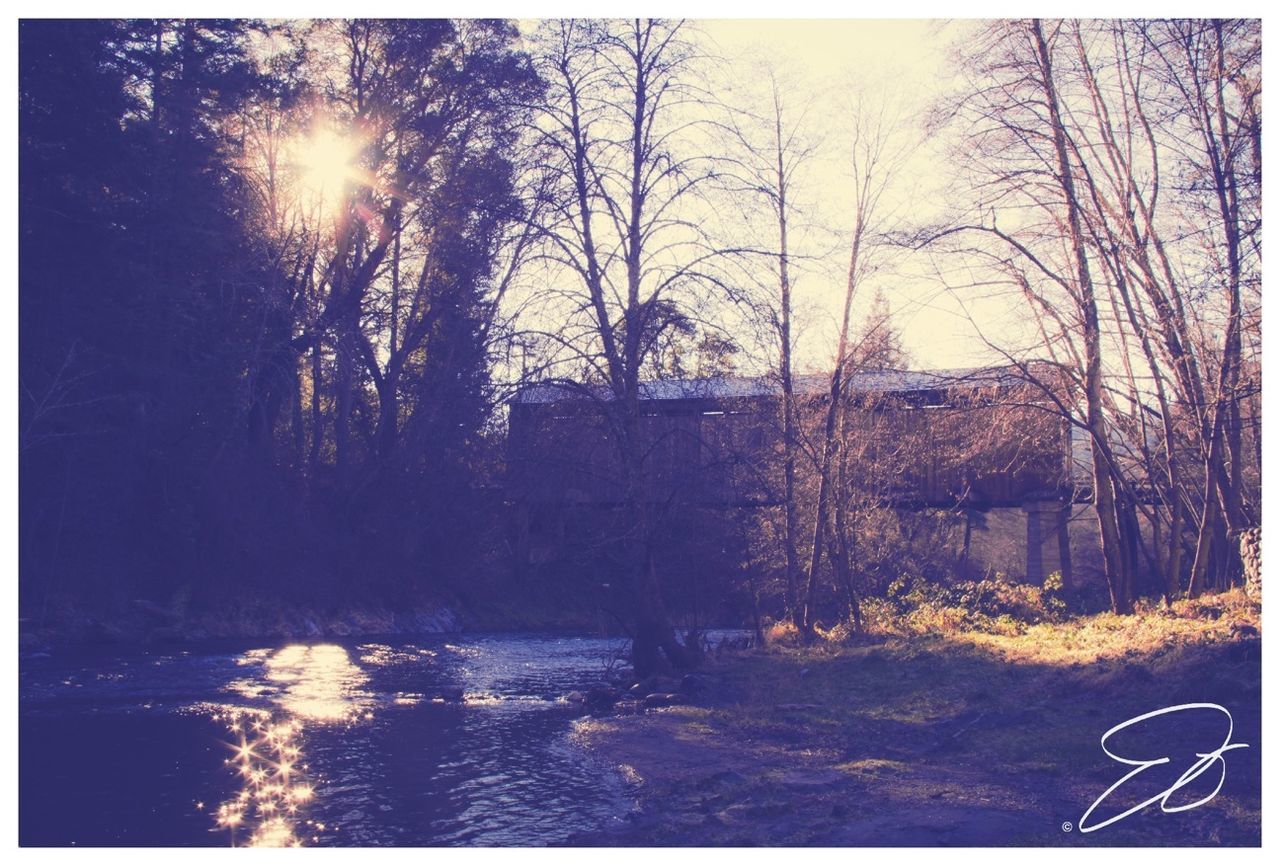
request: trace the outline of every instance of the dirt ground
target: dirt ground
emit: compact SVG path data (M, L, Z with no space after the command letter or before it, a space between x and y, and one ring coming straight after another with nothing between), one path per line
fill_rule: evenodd
M639 808L622 829L572 839L582 845L873 846L1259 845L1261 840L1261 666L1260 609L1238 592L1122 618L1106 615L1059 625L1036 626L1013 638L969 633L942 636L869 638L858 646L728 652L707 664L691 705L582 721L576 736L630 778ZM1216 703L1232 714L1231 742L1249 746L1224 752L1225 776L1219 793L1199 807L1163 813L1158 803L1092 833L1079 832L1084 811L1132 768L1108 758L1098 742L1106 730L1148 712L1189 703ZM1116 734L1108 745L1115 754L1135 760L1168 758L1114 791L1086 823L1094 825L1168 789L1203 754L1223 745L1227 715L1208 707L1160 715ZM1172 811L1208 796L1224 773L1217 763L1166 801Z

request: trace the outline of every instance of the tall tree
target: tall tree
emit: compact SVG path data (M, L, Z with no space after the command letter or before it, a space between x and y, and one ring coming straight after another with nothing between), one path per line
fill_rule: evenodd
M751 245L761 253L744 261L743 283L760 282L757 271L765 271L772 283L761 287L761 297L752 299L767 322L768 343L764 351L776 355L777 375L781 392L780 413L782 459L783 545L786 611L793 621L799 618L800 603L799 520L796 487L797 462L800 457L796 415L795 370L795 283L799 256L793 243L797 233L799 175L816 155L816 145L806 133L807 108L794 106L783 89L790 91L772 65L757 63L763 88L746 86L741 93L733 93L722 125L733 148L720 159L722 182L736 199L757 199L769 217L768 239ZM763 111L754 107L763 102Z
M1230 534L1249 521L1248 467L1242 440L1229 434L1253 426L1241 381L1244 323L1253 317L1249 290L1256 260L1248 240L1260 226L1259 198L1248 161L1256 116L1256 30L1246 22L1117 22L1021 21L990 24L974 42L961 116L969 122L961 156L978 209L957 220L964 237L988 239L964 250L1004 275L1026 301L1030 330L1073 381L1068 390L1040 381L1067 419L1089 434L1103 560L1116 611L1128 611L1142 586L1143 561L1159 576L1153 583L1168 597L1199 591L1209 573L1219 586L1238 568ZM1152 529L1149 547L1138 514Z
M841 465L839 423L847 385L860 354L855 352L853 315L855 298L879 263L877 253L885 248L892 208L885 194L893 181L898 180L903 160L902 130L895 127L901 122L887 106L859 98L853 106L850 164L853 177L852 226L849 236L848 264L835 353L829 378L818 449L817 490L813 505L813 531L799 627L803 635L812 635L815 622L815 602L823 551L832 528L828 527L833 489L837 489L836 469Z
M240 220L243 206L234 133L238 110L259 84L245 53L249 30L243 23L175 21L24 24L22 42L24 251L20 277L22 306L43 319L24 322L24 377L33 396L48 388L37 372L43 347L69 347L54 367L57 382L77 382L76 412L59 422L65 434L39 458L58 462L67 480L57 522L75 562L62 561L64 570L103 559L128 576L102 585L115 591L170 592L182 567L213 535L201 519L225 434L240 416L238 376L247 356L242 325L257 300L252 288L261 274ZM52 255L48 243L72 244L78 256ZM75 274L80 257L95 263L92 274ZM36 397L46 422L53 421L48 400ZM84 81L69 88L62 65Z
M695 53L682 23L653 20L603 21L548 21L537 36L539 65L550 87L538 131L554 181L541 230L548 265L563 324L546 338L561 349L567 366L584 370L608 392L600 406L617 459L622 506L616 549L626 591L636 670L643 675L665 665L685 668L694 662L690 650L676 638L653 548L662 521L663 504L652 500L646 480L646 463L653 449L647 441L641 383L652 356L672 329L689 320L701 293L720 285L710 265L718 256L698 227L699 196L711 177L711 164L694 146L701 95L694 83Z

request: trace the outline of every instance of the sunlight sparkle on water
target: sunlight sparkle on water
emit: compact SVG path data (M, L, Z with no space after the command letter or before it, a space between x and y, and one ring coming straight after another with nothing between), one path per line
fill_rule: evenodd
M342 646L322 644L313 646L293 645L277 650L251 650L237 660L238 666L256 671L229 684L230 690L256 702L269 700L273 709L219 706L211 713L214 720L224 723L230 736L227 746L233 755L226 762L239 779L239 790L216 809L213 815L215 828L230 832L232 844L247 844L254 847L281 847L302 845L298 830L305 806L315 799L315 789L306 776L301 739L305 724L353 724L372 719L373 696L364 689L369 677Z
M295 832L295 824L301 805L311 800L314 794L312 785L301 777L295 764L302 751L297 742L303 728L295 719L284 722L263 721L259 716L250 726L259 733L255 739L247 741L242 733L236 741L227 743L234 755L226 763L233 765L241 779L241 786L235 795L221 804L214 813L215 828L230 831L233 846L238 843L237 832L242 826L251 828L247 843L250 847L288 847L301 845L301 840ZM235 734L241 729L240 716L253 711L238 712L230 709L225 711L228 731ZM223 712L214 716L221 720Z
M348 722L362 718L371 718L372 697L364 688L369 678L358 665L354 664L345 648L329 643L314 646L294 645L272 652L251 651L239 663L244 666L261 665L260 675L241 678L230 684L230 688L244 697L256 700L266 698L295 719L335 722ZM260 720L254 722L254 732L265 731Z

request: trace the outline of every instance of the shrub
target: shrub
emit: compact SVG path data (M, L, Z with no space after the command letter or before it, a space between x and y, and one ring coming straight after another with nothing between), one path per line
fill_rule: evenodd
M789 620L783 620L769 625L764 632L767 644L771 645L775 644L794 645L799 642L799 632L797 626Z
M830 643L841 644L847 643L853 640L857 633L852 622L847 620L837 622L831 629L825 630L818 628L816 630L820 638Z
M977 630L1000 634L1020 634L1028 625L1063 620L1068 609L1061 596L1063 584L1061 575L1055 572L1047 578L1043 587L1011 580L1007 575L998 572L992 577L974 581L961 581L948 585L931 582L906 574L891 583L882 604L871 598L864 606L868 623L881 630L919 634Z

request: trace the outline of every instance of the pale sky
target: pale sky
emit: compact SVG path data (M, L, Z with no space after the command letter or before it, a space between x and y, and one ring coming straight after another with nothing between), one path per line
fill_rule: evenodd
M728 60L758 52L774 59L789 78L795 98L815 100L811 113L816 131L825 137L823 157L808 179L824 222L842 230L850 220L850 185L847 179L844 118L848 113L848 91L860 86L873 96L886 95L912 126L950 83L947 48L969 25L929 20L749 20L705 19L694 22ZM989 359L955 301L919 254L898 257L893 274L882 273L863 300L878 286L889 301L914 367L932 368L976 365ZM834 351L835 322L843 296L848 245L842 243L831 254L829 273L805 273L797 287L797 301L815 308L798 342L802 363L825 370ZM937 212L936 187L947 177L940 142L916 144L901 180L890 190L900 216L907 221L920 221ZM984 328L998 310L985 310Z
M712 87L731 105L750 105L761 74L752 64L766 58L782 82L788 110L807 106L806 127L822 144L794 191L807 221L825 230L813 230L807 239L793 226L792 255L806 262L793 270L796 313L795 356L798 371L827 372L834 360L838 318L843 302L848 261L848 232L852 222L852 183L849 169L851 94L860 89L869 101L884 100L901 119L901 142L909 157L884 198L902 228L927 223L941 212L940 186L949 178L944 142L923 140L921 119L933 103L953 86L950 49L973 26L971 22L934 19L748 19L694 18L687 21L696 38L706 40L707 52L724 60L712 66ZM860 288L854 315L854 329L878 290L887 299L913 369L931 369L976 366L996 359L976 335L969 314L990 335L1009 336L1019 313L998 299L979 303L966 296L967 313L926 254L898 251L879 273ZM535 27L538 19L521 19L522 29Z

